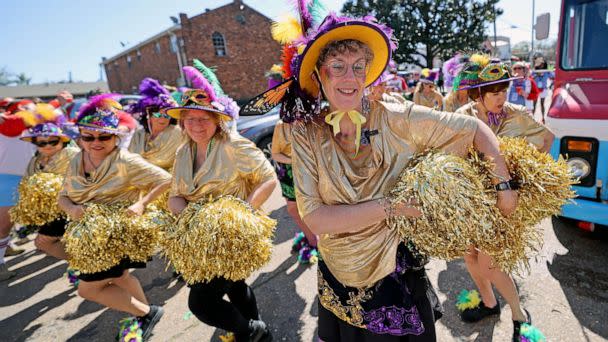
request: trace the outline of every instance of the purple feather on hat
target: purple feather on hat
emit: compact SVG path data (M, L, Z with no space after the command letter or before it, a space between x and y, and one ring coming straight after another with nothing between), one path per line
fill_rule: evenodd
M84 117L90 115L96 112L97 109L104 107L113 102L117 103L116 101L120 95L113 93L106 93L104 94L97 95L93 97L86 103L81 107L76 121L80 121Z
M213 101L217 101L217 96L213 87L211 83L204 77L200 71L193 67L189 66L185 66L181 69L184 71L185 76L191 83L194 88L204 90L209 98Z
M307 0L293 0L300 16L300 23L302 27L302 32L305 34L312 27L313 19L312 15L309 11L308 3L311 1Z
M177 106L175 102L172 98L170 92L164 87L156 80L151 78L144 78L141 82L139 86L140 94L144 97L140 99L137 105L137 111L141 112L145 112L145 108L153 106L160 108L165 108Z

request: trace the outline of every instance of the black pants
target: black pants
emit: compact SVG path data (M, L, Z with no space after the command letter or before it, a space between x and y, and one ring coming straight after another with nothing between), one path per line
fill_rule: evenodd
M249 334L249 319L258 320L259 316L255 297L251 288L246 284L244 280L234 282L223 278L216 278L207 283L198 283L191 286L188 302L190 311L201 321L209 325L234 333L237 341L247 341ZM230 301L223 300L223 297L226 293Z

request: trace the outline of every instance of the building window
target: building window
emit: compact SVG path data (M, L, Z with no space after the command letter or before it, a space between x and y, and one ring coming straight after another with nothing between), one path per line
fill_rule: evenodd
M225 40L222 34L218 33L219 32L214 32L212 36L213 45L214 47L216 56L224 56L226 55L226 51Z
M141 56L141 51L139 50L137 50L136 54L138 62L139 61L141 61L142 55Z
M160 42L156 42L155 47L155 52L158 54L162 53L161 52L161 47Z
M172 53L177 53L178 49L178 41L177 36L173 35L171 35L170 38L170 48Z
M132 64L131 62L132 62L131 56L127 56L126 61L127 59L127 64L128 68L131 68Z

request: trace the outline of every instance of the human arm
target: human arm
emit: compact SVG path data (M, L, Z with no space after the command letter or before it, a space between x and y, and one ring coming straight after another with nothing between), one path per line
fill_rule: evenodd
M83 205L76 204L68 197L64 195L60 195L58 198L58 204L59 208L65 212L73 220L79 220L84 214L84 209Z
M171 196L168 201L168 205L169 209L173 214L177 216L178 215L187 207L187 202L185 198L180 196Z
M277 179L270 179L259 184L253 189L246 200L253 208L258 209L262 206L271 195L278 183Z
M148 193L139 200L127 208L127 213L134 215L142 215L145 209L146 205L153 201L163 193L170 187L170 180L168 179L153 187Z

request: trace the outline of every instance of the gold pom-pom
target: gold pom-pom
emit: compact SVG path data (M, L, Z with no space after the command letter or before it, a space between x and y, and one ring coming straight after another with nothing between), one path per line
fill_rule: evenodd
M156 251L163 234L163 230L173 222L172 216L151 206L142 216L126 214L127 203L109 204L86 204L83 217L77 221L70 221L66 228L64 239L66 251L70 267L77 269L83 273L94 273L106 270L118 264L121 260L126 259L133 261L147 261Z
M571 188L576 182L565 161L561 156L556 162L549 154L539 151L523 138L499 137L500 147L513 181L518 187L518 204L514 213L507 217L499 216L495 226L496 234L493 241L478 241L477 247L493 257L495 265L508 272L518 271L518 267L525 269L529 269L528 259L542 247L543 239L543 231L537 226L543 219L560 214L562 206L575 197L575 193ZM487 187L491 188L490 170L494 167L490 163L482 161L476 153L472 151L470 161L479 169L479 173L484 175L484 182Z
M413 157L401 173L395 186L387 195L394 203L405 202L412 199L418 202L418 207L423 214L417 219L400 216L389 218L388 225L396 229L404 240L411 240L422 254L447 260L463 257L468 249L475 241L492 239L494 234L494 220L495 202L485 189L476 169L464 159L453 155L447 155L438 151L429 150Z
M63 177L59 175L51 173L40 172L28 177L24 177L19 184L19 199L16 205L10 211L11 220L22 225L29 225L40 226L66 216L59 208L57 202L58 194L63 185Z
M264 265L270 260L272 249L272 236L277 222L258 211L254 211L246 202L231 196L224 196L216 199L190 203L180 216L176 225L168 231L163 244L163 251L175 268L189 284L209 281L214 278L221 277L235 281L247 278L250 274Z
M497 193L493 188L491 180L492 165L479 157L474 151L468 160L431 151L415 156L405 168L394 187L387 195L394 202L404 202L414 198L423 214L421 218L395 217L389 220L389 226L397 229L404 240L411 240L422 254L447 260L463 257L471 245L486 253L494 259L494 265L507 272L517 271L522 268L529 268L528 259L542 247L543 233L536 226L543 219L559 213L562 205L575 196L571 188L575 182L564 160L554 161L549 154L539 152L522 138L499 138L501 149L512 177L519 186L518 193L519 199L516 211L508 217L503 217L495 205Z

